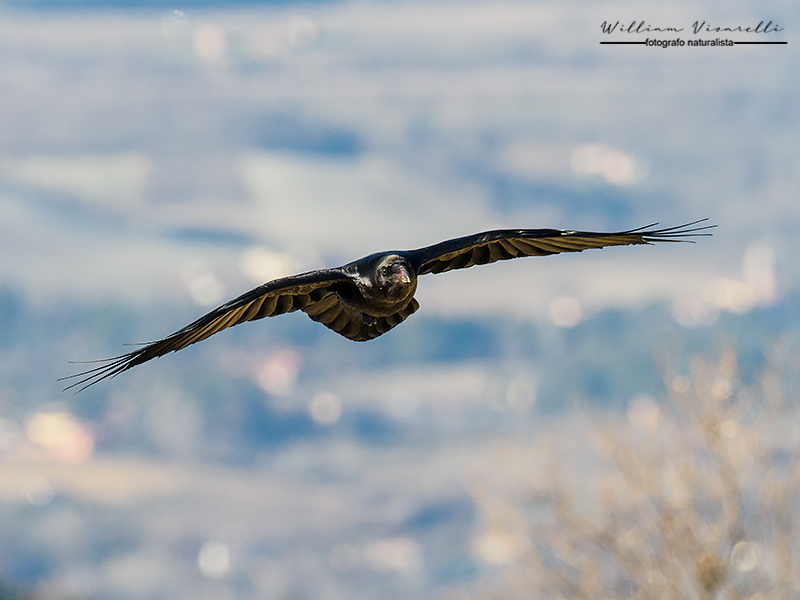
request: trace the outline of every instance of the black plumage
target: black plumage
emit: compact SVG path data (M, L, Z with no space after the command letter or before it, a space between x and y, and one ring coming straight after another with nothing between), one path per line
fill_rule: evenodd
M270 281L220 306L173 334L123 355L99 361L100 366L61 379L78 379L67 388L79 387L79 391L103 379L114 376L135 366L205 339L222 330L240 323L299 310L341 335L355 341L367 341L386 333L416 311L420 307L414 296L419 275L449 271L513 258L582 251L586 249L667 241L692 241L686 238L706 235L716 225L701 225L707 218L675 227L654 229L655 224L620 232L606 233L541 229L494 230L454 239L415 250L375 253L337 268L318 270Z

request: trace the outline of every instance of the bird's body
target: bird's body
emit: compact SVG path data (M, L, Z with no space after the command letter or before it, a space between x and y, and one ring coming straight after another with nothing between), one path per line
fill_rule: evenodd
M356 341L367 341L382 335L400 323L420 307L414 296L419 275L442 272L524 256L539 256L616 245L646 244L659 241L688 241L687 237L711 235L705 231L715 225L699 225L703 220L665 229L650 229L653 225L615 233L582 232L546 229L495 230L450 240L415 250L375 253L337 268L318 270L270 281L220 306L173 334L124 355L100 361L102 365L69 377L79 379L67 388L81 386L79 391L103 379L116 375L137 365L202 340L222 330L240 323L299 310L346 338Z

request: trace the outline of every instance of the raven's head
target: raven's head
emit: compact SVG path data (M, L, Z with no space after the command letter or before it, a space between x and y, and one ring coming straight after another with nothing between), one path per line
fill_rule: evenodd
M417 274L408 258L399 252L385 252L367 256L344 267L352 275L355 286L340 286L336 292L339 297L354 308L367 315L377 317L393 315L405 308L412 299L417 287Z
M374 289L387 300L400 301L409 298L415 290L416 284L416 277L407 259L397 254L389 254L380 258L375 264L371 278Z

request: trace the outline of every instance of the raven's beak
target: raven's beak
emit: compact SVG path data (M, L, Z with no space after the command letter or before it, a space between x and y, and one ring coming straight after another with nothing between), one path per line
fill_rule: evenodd
M406 285L411 283L411 278L409 273L407 269L401 266L393 275L394 281L400 284Z

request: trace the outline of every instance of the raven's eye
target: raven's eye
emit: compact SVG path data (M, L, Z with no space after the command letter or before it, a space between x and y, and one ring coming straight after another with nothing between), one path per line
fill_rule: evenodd
M381 276L382 275L386 276L389 272L389 267L384 265L380 269Z

